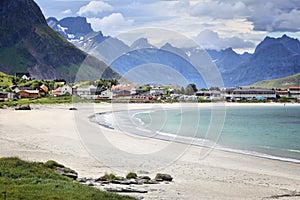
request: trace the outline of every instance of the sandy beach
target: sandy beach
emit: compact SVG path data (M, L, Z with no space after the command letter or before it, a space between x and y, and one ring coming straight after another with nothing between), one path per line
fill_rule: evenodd
M153 177L160 172L167 173L173 176L174 180L171 184L166 184L135 186L146 188L149 192L145 194L131 194L131 195L144 197L144 199L279 199L300 199L300 164L279 161L200 147L170 141L166 141L142 137L125 132L106 128L90 121L89 117L95 113L124 110L160 108L175 108L180 104L81 104L75 105L79 110L69 111L70 105L35 105L31 111L16 111L12 109L0 109L0 157L16 156L25 160L34 161L40 161L55 160L77 171L80 177L91 177L96 178L111 172L120 175L133 171ZM257 104L257 106L300 106L295 104ZM226 106L246 106L249 104L226 104ZM199 106L211 106L208 104L203 104ZM195 106L187 103L186 106Z

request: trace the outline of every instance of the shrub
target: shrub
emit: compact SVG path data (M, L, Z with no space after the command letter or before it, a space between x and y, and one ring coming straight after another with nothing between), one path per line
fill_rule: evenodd
M107 180L116 180L117 178L114 174L110 173L112 174L106 174L102 177L100 178Z
M126 179L133 179L137 178L137 174L133 172L129 172L126 176Z

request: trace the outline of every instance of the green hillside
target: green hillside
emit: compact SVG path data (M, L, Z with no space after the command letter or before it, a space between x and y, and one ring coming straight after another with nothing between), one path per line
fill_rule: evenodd
M14 76L11 76L6 74L2 72L0 72L0 91L9 92L10 90L10 86L14 85L13 84Z
M95 58L90 56L77 48L66 40L58 33L49 27L38 5L32 0L13 0L0 0L0 71L13 75L17 72L29 72L31 76L40 79L48 79L63 78L68 81L73 82L77 75L78 71L83 64L86 72L82 78L88 79L88 80L101 78L100 75L104 78L120 78L120 76L103 62Z
M270 88L280 88L285 89L290 86L299 86L300 84L300 73L294 75L282 78L270 80L261 81L256 83L250 86L253 87Z

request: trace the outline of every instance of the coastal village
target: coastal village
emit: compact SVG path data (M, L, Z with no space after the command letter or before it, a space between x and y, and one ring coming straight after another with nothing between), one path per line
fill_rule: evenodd
M10 85L10 92L0 91L0 102L11 101L17 101L24 98L35 99L50 96L77 96L84 100L112 100L138 102L148 102L152 100L168 101L173 102L195 102L218 101L236 102L241 101L270 101L293 102L300 102L300 86L290 86L286 89L271 89L247 87L221 88L205 88L197 89L194 84L190 84L185 88L174 85L167 86L159 85L150 85L118 84L116 80L114 84L107 86L103 84L94 85L93 83L83 83L70 84L62 81L58 83L56 88L51 90L46 84L37 85L35 88L15 85ZM26 81L32 80L28 73L18 73L15 77Z

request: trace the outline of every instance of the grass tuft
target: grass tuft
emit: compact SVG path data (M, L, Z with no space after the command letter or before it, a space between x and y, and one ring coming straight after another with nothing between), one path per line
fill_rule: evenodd
M45 164L44 162L44 166L49 168L54 169L57 167L64 167L64 165L60 164L55 161L51 160L47 161Z
M126 176L126 179L133 179L137 178L137 174L133 172L129 172Z

